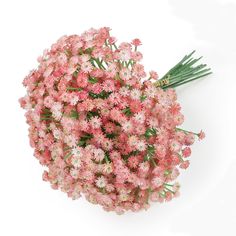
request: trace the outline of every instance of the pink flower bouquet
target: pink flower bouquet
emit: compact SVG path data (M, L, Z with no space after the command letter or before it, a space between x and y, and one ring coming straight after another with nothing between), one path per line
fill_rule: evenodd
M197 59L192 58L193 53L186 56L160 79L155 71L146 73L141 63L142 55L138 48L141 44L140 39L134 39L131 43L123 42L117 46L115 38L110 36L110 29L105 27L97 30L91 29L80 35L63 36L47 50L38 58L39 66L24 78L23 84L27 89L27 95L20 99L21 106L27 110L25 115L29 126L29 133L30 143L34 150L34 155L46 169L43 174L43 180L50 182L53 189L60 189L73 199L77 199L83 194L90 203L99 204L107 211L114 211L120 214L128 210L135 211L146 209L150 206L150 201L159 202L169 201L179 195L179 184L175 181L179 174L179 169L186 169L189 165L188 158L191 154L190 146L194 143L196 136L199 140L205 137L203 132L196 133L179 128L184 119L174 88L185 83L198 79L211 73L204 65L196 65Z

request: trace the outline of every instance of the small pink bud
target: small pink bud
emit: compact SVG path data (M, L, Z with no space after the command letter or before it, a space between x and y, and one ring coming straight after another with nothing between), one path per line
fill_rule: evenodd
M205 138L205 133L201 130L199 134L198 133L199 140L201 140Z
M141 41L139 40L141 39L137 39L137 38L133 40L132 39L132 44L137 47L138 46L142 45Z
M190 156L191 154L191 149L189 147L185 147L182 151L183 157L185 157L185 158Z

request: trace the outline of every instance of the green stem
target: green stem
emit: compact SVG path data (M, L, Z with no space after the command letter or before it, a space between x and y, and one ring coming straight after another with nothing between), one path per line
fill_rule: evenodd
M109 161L109 160L107 156L105 154L105 160L108 165Z
M41 120L53 120L53 118L49 117L45 117L41 118Z
M97 58L92 58L97 64L100 69L104 69L105 70L106 69L103 64L102 64L98 58L96 59Z
M176 87L184 84L195 80L204 77L200 75L200 76L187 80L181 83L176 83L170 87L175 88ZM207 73L203 76L206 76L212 74L212 72L208 72L210 73ZM166 88L168 88L167 86Z
M167 187L165 186L164 188L168 191L174 194L175 194L175 192Z
M194 51L187 55L178 63L165 74L161 79L156 82L156 85L159 86L164 89L171 88L173 88L198 79L206 76L212 73L210 68L205 68L208 66L205 64L196 65L196 64L202 57L195 59L191 56L193 55L195 51Z
M149 198L152 191L150 187L147 189L147 190L146 204L148 204Z
M176 128L177 131L183 131L185 133L192 133L197 136L198 136L198 134L194 132L185 130L181 128Z
M153 165L156 167L157 165L155 161L151 156L150 159Z
M164 191L164 193L160 192L159 195L160 197L161 195L164 199L166 196Z
M64 160L65 160L71 156L72 154L70 151L68 154L67 153L65 157L64 155Z
M45 114L41 114L41 116L46 117L51 117L52 115L52 113L47 113L49 114L43 113Z
M67 86L67 90L78 91L84 90L82 88L68 87Z
M181 155L179 153L178 156L181 162L185 162L184 161Z

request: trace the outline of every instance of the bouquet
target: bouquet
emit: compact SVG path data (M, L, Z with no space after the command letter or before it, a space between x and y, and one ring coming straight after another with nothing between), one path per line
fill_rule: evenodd
M196 133L179 128L183 124L184 118L174 88L212 73L205 64L195 65L201 58L193 59L193 52L185 57L160 79L155 71L145 72L144 67L140 62L143 54L138 50L142 42L138 39L117 44L116 39L110 35L110 29L106 27L98 29L91 29L80 35L63 36L38 58L38 68L33 70L25 77L23 84L27 89L27 95L19 100L21 105L26 111L25 115L29 128L30 145L34 148L34 155L46 169L43 173L43 180L48 181L53 189L59 189L67 194L70 198L75 199L84 196L89 202L100 205L107 211L114 211L119 214L129 210L136 212L149 207L151 202L164 202L178 196L180 186L176 179L180 173L180 169L188 168L192 145L196 138L203 139L205 135L203 131Z

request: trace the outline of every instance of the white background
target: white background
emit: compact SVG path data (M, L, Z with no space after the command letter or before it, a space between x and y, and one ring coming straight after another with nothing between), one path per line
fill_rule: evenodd
M235 187L236 173L235 128L236 75L236 0L217 0L121 1L90 0L86 1L72 0L58 1L8 0L0 2L0 115L0 143L1 147L0 172L0 236L15 235L91 235L102 236L113 235L148 235L177 236L236 235L236 192ZM111 33L121 41L129 41L139 36L143 43L141 50L145 56L143 62L147 71L154 69L162 75L185 54L197 49L197 56L204 55L203 61L213 68L214 74L205 79L188 85L177 90L186 120L183 127L195 131L202 129L206 132L206 139L194 145L190 168L182 172L179 179L181 186L181 196L169 203L155 204L147 211L136 213L128 213L121 216L103 211L99 206L92 205L84 199L73 201L62 192L52 190L48 183L42 181L41 176L43 169L34 157L28 141L28 133L23 110L19 108L18 99L26 93L21 83L24 77L29 71L37 66L36 58L63 34L79 34L91 27L96 27L108 26L113 29Z

